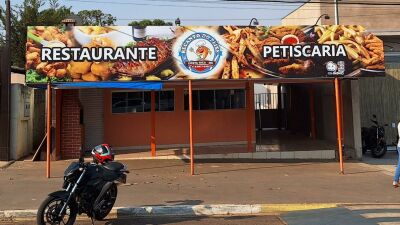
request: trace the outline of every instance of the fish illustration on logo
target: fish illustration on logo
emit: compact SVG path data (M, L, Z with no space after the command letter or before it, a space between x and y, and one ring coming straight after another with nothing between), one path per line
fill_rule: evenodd
M200 74L210 72L218 64L221 54L222 54L220 45L216 39L210 35L206 33L193 33L183 41L179 54L182 60L183 65L192 72Z
M196 54L200 60L206 60L207 56L212 53L211 51L206 45L205 41L201 40L202 41L198 41L196 44L197 49L195 51Z

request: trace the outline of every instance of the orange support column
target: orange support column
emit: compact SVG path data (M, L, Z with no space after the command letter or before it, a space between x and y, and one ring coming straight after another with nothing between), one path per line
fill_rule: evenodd
M314 89L315 88L311 85L310 84L309 92L310 110L310 119L311 137L312 139L316 139L316 130L315 107Z
M189 80L189 102L189 128L190 154L190 161L191 175L194 175L194 157L193 138L193 111L192 92L192 82L193 81Z
M340 104L341 120L342 136L342 145L345 145L343 144L344 142L344 129L343 114L344 116L343 111L343 91L342 93L343 87L341 83L339 83L340 99Z
M52 84L48 83L47 88L47 143L46 162L46 177L49 178L50 178L50 163L51 157L50 159L51 147L51 131L52 113L52 94L51 85Z
M252 133L253 135L252 123L253 105L254 101L252 97L253 94L252 89L250 85L251 84L248 80L246 83L246 113L247 137L247 150L248 152L252 152L253 150L253 146Z
M342 120L342 114L341 95L340 80L337 78L334 79L335 95L336 108L337 128L337 132L338 144L339 152L340 172L342 174L344 174L343 152L343 139Z
M155 100L155 92L153 91L151 91L151 156L154 157L156 156L156 133L156 123Z

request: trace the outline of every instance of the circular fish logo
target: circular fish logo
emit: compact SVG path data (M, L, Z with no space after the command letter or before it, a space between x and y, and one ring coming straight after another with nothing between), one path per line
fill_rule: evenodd
M217 65L219 61L222 54L221 47L217 40L209 34L202 32L196 32L187 37L183 42L179 51L180 56L183 64L187 69L194 73L201 74L209 72L214 69Z

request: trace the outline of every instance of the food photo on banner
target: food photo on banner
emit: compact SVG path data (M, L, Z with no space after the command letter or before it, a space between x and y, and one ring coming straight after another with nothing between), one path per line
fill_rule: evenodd
M121 26L76 26L71 28L50 26L28 26L26 49L26 80L28 84L52 82L142 81L201 79L246 79L342 77L385 76L383 42L375 35L365 30L361 25L315 25L313 26L256 26L252 27L234 26L156 26L141 27Z

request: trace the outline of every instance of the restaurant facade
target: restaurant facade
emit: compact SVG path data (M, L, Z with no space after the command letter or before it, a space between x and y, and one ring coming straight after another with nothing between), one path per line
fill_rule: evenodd
M343 173L343 156L356 158L360 157L359 96L353 86L360 78L385 76L385 70L382 41L359 25L333 25L325 26L313 25L309 26L244 27L234 26L206 27L124 27L68 26L64 29L38 26L28 28L26 79L27 85L42 86L47 85L49 99L55 99L48 102L48 119L48 128L55 127L52 156L56 158L77 158L84 151L102 142L109 143L118 153L146 151L153 157L158 155L162 149L179 149L173 154L185 154L181 149L189 146L191 163L193 162L195 145L200 159L203 146L226 146L210 153L224 157L271 159L340 159Z

